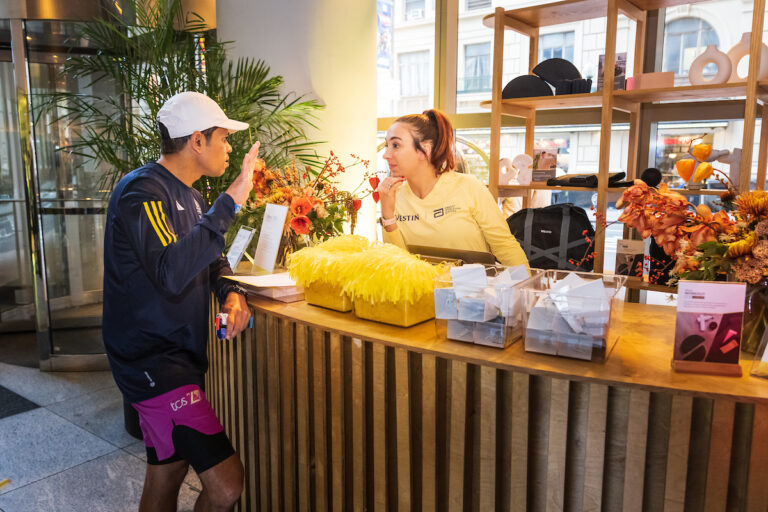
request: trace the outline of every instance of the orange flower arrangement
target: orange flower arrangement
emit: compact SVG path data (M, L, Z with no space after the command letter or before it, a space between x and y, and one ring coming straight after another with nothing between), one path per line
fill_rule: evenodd
M644 239L652 235L668 256L674 257L675 265L671 273L670 285L680 278L704 280L723 280L727 278L754 284L768 276L768 191L754 191L737 194L730 180L721 171L714 169L714 176L729 189L720 198L723 209L714 213L705 203L695 207L684 197L662 184L657 190L638 180L625 192L617 203L618 208L625 208L618 220L638 230Z
M253 194L238 217L244 225L261 225L266 204L272 203L289 207L283 234L284 248L281 259L301 245L325 240L342 233L344 223L350 221L350 231L354 232L358 210L362 207L361 197L367 195L371 190L361 189L369 176L367 169L369 162L351 154L355 162L345 167L336 155L332 152L319 171L307 167L301 168L294 162L282 169L270 168L262 161L258 161L253 176ZM340 190L337 183L338 178L351 167L360 163L366 170L359 186L351 192ZM299 238L307 236L307 241Z

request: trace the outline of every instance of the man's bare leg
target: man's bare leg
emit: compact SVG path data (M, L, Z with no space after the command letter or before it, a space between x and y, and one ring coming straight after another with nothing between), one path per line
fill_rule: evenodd
M235 454L198 475L203 485L203 490L195 505L194 512L229 512L241 496L243 489L243 482L244 470L239 457Z
M179 490L188 470L188 463L182 460L162 465L147 465L146 477L139 508L139 512L176 512Z

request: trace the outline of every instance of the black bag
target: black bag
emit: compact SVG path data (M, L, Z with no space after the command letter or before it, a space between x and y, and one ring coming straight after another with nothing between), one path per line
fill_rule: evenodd
M530 208L521 210L508 217L507 222L511 232L521 245L529 261L530 266L534 268L549 269L592 271L593 265L594 243L595 232L585 210L570 203L564 203L541 208ZM585 239L590 238L591 243Z

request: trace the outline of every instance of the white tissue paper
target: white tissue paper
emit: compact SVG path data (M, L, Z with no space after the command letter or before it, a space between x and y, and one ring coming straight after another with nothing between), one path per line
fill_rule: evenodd
M455 293L454 288L434 288L435 316L436 319L458 319L458 305Z
M450 272L456 297L460 298L481 292L487 286L487 278L485 268L482 264L471 264L451 268Z

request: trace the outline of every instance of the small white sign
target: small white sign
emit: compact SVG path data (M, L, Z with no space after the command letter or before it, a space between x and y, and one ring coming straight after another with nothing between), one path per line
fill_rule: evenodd
M253 266L256 271L258 267L271 274L274 269L289 207L275 204L267 204L265 211L254 258Z
M255 233L253 229L243 226L238 231L227 253L227 259L231 269L235 271L237 266L241 260Z

